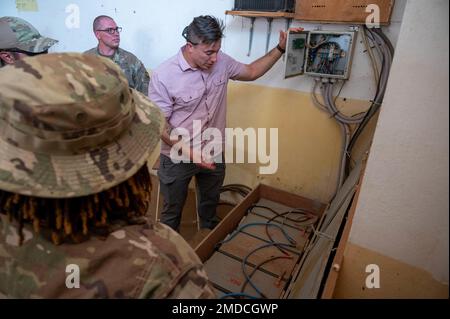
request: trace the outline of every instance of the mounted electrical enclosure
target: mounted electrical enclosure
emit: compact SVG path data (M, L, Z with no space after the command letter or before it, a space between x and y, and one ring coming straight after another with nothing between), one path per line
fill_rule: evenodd
M348 79L350 72L355 42L355 32L351 31L347 32L325 31L302 31L300 32L290 31L288 35L286 50L286 57L285 78L305 74L316 77L344 79Z

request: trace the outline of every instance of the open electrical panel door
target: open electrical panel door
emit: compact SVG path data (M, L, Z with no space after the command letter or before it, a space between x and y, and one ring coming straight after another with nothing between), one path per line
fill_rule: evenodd
M285 71L285 78L296 76L304 74L304 68L306 52L306 44L309 31L289 31L288 34L286 46Z
M355 43L355 31L344 32L336 31L291 31L288 32L286 48L285 71L285 78L306 74L311 76L327 78L345 79L349 78Z

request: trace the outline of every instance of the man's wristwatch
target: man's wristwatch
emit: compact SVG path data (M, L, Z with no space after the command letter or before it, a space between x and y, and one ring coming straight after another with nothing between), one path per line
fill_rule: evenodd
M286 50L281 48L281 47L279 44L275 47L283 54L287 51Z

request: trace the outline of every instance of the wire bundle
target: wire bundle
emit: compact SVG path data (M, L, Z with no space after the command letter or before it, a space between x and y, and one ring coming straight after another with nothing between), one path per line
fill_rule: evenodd
M338 64L343 53L338 43L332 41L321 44L318 48L312 50L311 55L312 63L309 71L315 70L316 73L327 74L334 74Z
M365 26L361 31L363 35L363 39L370 57L374 72L374 77L377 83L377 88L375 96L368 110L364 112L349 116L341 112L338 108L335 102L340 93L333 99L333 93L336 84L336 80L327 78L315 79L314 85L312 91L312 99L314 104L320 109L330 114L337 122L341 128L342 136L342 145L341 152L339 173L335 195L342 185L349 170L348 160L356 141L372 117L379 109L382 103L386 89L389 74L392 62L394 51L393 47L389 40L384 34L381 29L369 29ZM320 90L323 100L322 104L317 97L317 88L321 83ZM375 48L376 55L381 63L381 68L379 71L377 59L373 53L372 48ZM358 125L352 135L350 125ZM345 83L342 83L341 90Z
M251 278L263 265L279 259L293 259L293 258L286 249L296 249L297 242L288 234L284 228L284 224L287 220L293 223L301 223L302 226L312 226L317 220L317 216L310 212L303 209L295 209L291 211L280 213L269 207L258 205L253 205L247 210L247 214L252 212L256 215L253 211L254 208L261 208L270 211L274 216L268 219L267 222L263 222L247 223L242 225L238 228L224 240L217 245L220 245L230 241L235 238L237 234L250 227L263 226L266 228L266 233L268 236L269 241L261 239L265 243L250 251L242 260L241 265L245 280L238 293L234 292L224 295L220 298L237 297L241 297L253 299L260 298L268 298L257 286L252 280ZM281 251L284 255L274 256L262 261L254 267L250 274L247 274L246 265L249 258L258 251L270 247L275 247ZM269 227L276 228L280 230L287 242L278 242L274 241L269 232ZM254 296L244 293L247 284L251 285L258 294L260 296ZM283 218L281 225L273 222L278 218ZM292 218L288 216L291 214L300 216L297 218ZM283 274L279 280L281 281Z

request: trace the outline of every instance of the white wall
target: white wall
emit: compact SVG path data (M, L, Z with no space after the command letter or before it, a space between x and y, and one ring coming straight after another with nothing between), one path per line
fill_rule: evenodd
M351 242L428 271L439 281L448 283L449 265L449 123L449 53L448 49L449 3L445 0L424 1L420 0L409 0L406 7L393 66L384 103L380 114L350 237Z
M123 27L121 46L137 55L148 68L154 68L166 59L174 55L183 44L181 33L185 26L189 24L196 15L209 14L221 18L226 24L226 36L223 42L223 50L238 60L248 64L265 53L267 30L267 21L263 18L256 18L251 56L247 57L250 23L250 19L225 15L225 11L233 8L234 0L169 0L132 0L128 1L118 0L36 0L38 4L38 12L18 12L14 0L0 0L0 16L11 15L23 18L30 22L43 34L61 41L51 50L56 52L73 51L83 51L96 46L96 40L92 32L92 21L97 15L104 14L109 15L115 19L118 25ZM366 100L372 99L375 91L369 62L360 39L358 38L351 78L342 91L341 96ZM255 83L273 87L286 88L308 92L312 89L313 80L305 76L283 80L284 66L280 59L273 69ZM397 0L392 18L392 24L385 31L395 45L406 0ZM80 9L80 29L67 29L65 22L68 15L66 7L71 4L76 4ZM275 47L278 42L279 30L286 30L286 19L273 19L270 48ZM349 30L347 25L321 25L323 30ZM301 23L294 21L292 27L300 26L308 30L315 30L320 25Z
M121 46L137 55L148 68L153 68L176 52L183 43L181 33L184 27L189 24L194 16L205 14L215 15L223 19L225 10L230 8L233 4L233 0L196 0L192 1L174 0L169 1L159 0L132 0L128 1L116 0L37 0L38 12L17 12L15 0L0 0L0 16L10 15L21 17L33 24L42 34L50 36L61 41L53 48L54 52L73 51L83 51L96 46L97 42L92 31L92 22L95 17L102 14L108 15L115 19L118 25L124 27L121 36ZM65 12L70 3L78 6L80 10L80 28L67 29L65 22L69 14Z

